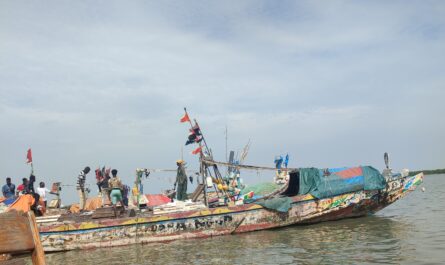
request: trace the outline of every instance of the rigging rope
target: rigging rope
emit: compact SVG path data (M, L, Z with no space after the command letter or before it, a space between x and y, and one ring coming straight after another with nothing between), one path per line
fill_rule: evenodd
M223 162L218 162L216 161L203 159L202 162L209 165L215 165L228 166L233 167L246 169L251 170L271 170L275 171L278 169L274 167L255 166L249 165L239 165ZM288 171L292 171L297 170L296 168L287 168ZM280 170L284 170L286 169L282 169Z

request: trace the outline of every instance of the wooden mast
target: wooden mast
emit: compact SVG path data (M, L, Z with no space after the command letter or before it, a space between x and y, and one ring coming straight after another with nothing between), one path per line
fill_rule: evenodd
M193 133L194 133L193 128L198 127L203 141L198 142L200 149L201 147L200 154L200 172L203 177L204 191L204 198L206 206L208 206L207 190L206 180L207 176L213 177L207 164L203 162L209 158L213 161L213 155L210 148L209 148L203 133L196 119L193 119L195 125L194 127L191 121L186 108L184 106L184 110L187 117ZM215 175L215 179L219 179L222 183L222 177L216 164L212 165ZM227 197L231 197L223 189L222 194ZM220 195L217 188L214 183L215 190L219 197ZM205 157L205 153L207 153L209 157ZM204 147L205 148L205 152L201 149ZM204 144L200 143L203 142Z
M203 155L202 146L201 142L198 142L199 147L201 148L200 153L200 159L199 157L200 165L200 174L202 177L202 182L204 186L203 190L204 192L204 203L207 207L208 205L208 201L206 187L206 178L207 174L206 165L202 162L203 160ZM194 127L191 121L186 108L185 106L184 109L186 115L188 119L189 124L192 131L194 134L193 127ZM199 129L201 134L202 138L205 144L205 140L203 135L200 129ZM195 119L195 125L199 128L199 125L197 123ZM206 143L205 145L206 149L208 149Z

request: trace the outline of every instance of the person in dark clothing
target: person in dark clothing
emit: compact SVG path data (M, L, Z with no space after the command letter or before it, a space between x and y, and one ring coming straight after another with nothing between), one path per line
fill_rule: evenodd
M177 200L184 201L187 199L187 183L188 181L184 166L185 162L186 161L180 160L176 161L178 167L177 170L177 176L174 185L175 189L177 185L176 194L176 196Z
M110 193L111 191L109 187L109 182L110 178L109 171L107 174L106 172L100 184L101 188L102 202L102 206L105 206L107 200L111 202Z
M103 177L102 170L99 168L95 170L96 178L96 183L98 187L99 193L103 192L102 191L101 186L102 186L101 184L103 180L104 176Z
M31 193L35 193L34 184L36 180L36 177L35 176L31 174L29 179L28 186L28 192Z
M123 194L123 202L126 207L128 207L128 195L130 191L130 187L127 185L123 185L122 196Z
M31 174L30 179L34 180L32 182L27 179L28 178L23 178L22 180L22 184L20 184L17 188L17 195L23 195L28 194L33 196L34 200L34 202L32 206L31 205L31 210L33 210L37 217L42 215L38 208L39 201L40 197L40 195L35 192L34 191L33 184L35 181L35 176Z
M34 184L37 178L32 174L31 173L28 183L27 195L28 193L34 197L34 203L31 207L31 208L37 216L40 216L41 214L38 208L40 197L40 196L36 191L35 193Z

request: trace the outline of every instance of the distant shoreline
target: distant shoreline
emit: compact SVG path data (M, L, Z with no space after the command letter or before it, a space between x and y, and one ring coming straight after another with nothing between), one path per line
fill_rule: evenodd
M426 175L441 174L445 174L445 169L435 169L433 170L422 170L416 171L412 171L408 174L411 176L415 175L421 172L422 172Z

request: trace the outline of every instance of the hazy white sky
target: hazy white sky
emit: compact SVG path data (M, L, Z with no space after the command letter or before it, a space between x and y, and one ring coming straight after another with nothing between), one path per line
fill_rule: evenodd
M150 1L0 1L0 178L11 176L16 184L29 174L29 167L24 164L26 151L30 146L33 150L37 179L50 183L57 180L74 185L78 173L86 164L93 168L104 164L119 169L121 177L130 185L137 167L173 168L187 137L187 125L179 123L185 105L193 117L197 118L217 159L225 160L225 125L229 132L228 148L239 151L251 138L252 145L246 163L272 166L274 155L289 153L291 167L323 167L371 165L381 169L383 165L383 152L389 151L393 169L445 168L445 103L445 1L439 1ZM171 187L172 176L154 175L146 184L146 190L152 192ZM190 168L196 168L196 157L189 154L193 147L188 145L183 151ZM246 182L270 179L266 173L254 175ZM65 193L68 201L74 199L74 189L67 186ZM94 175L89 173L89 183L94 184Z

